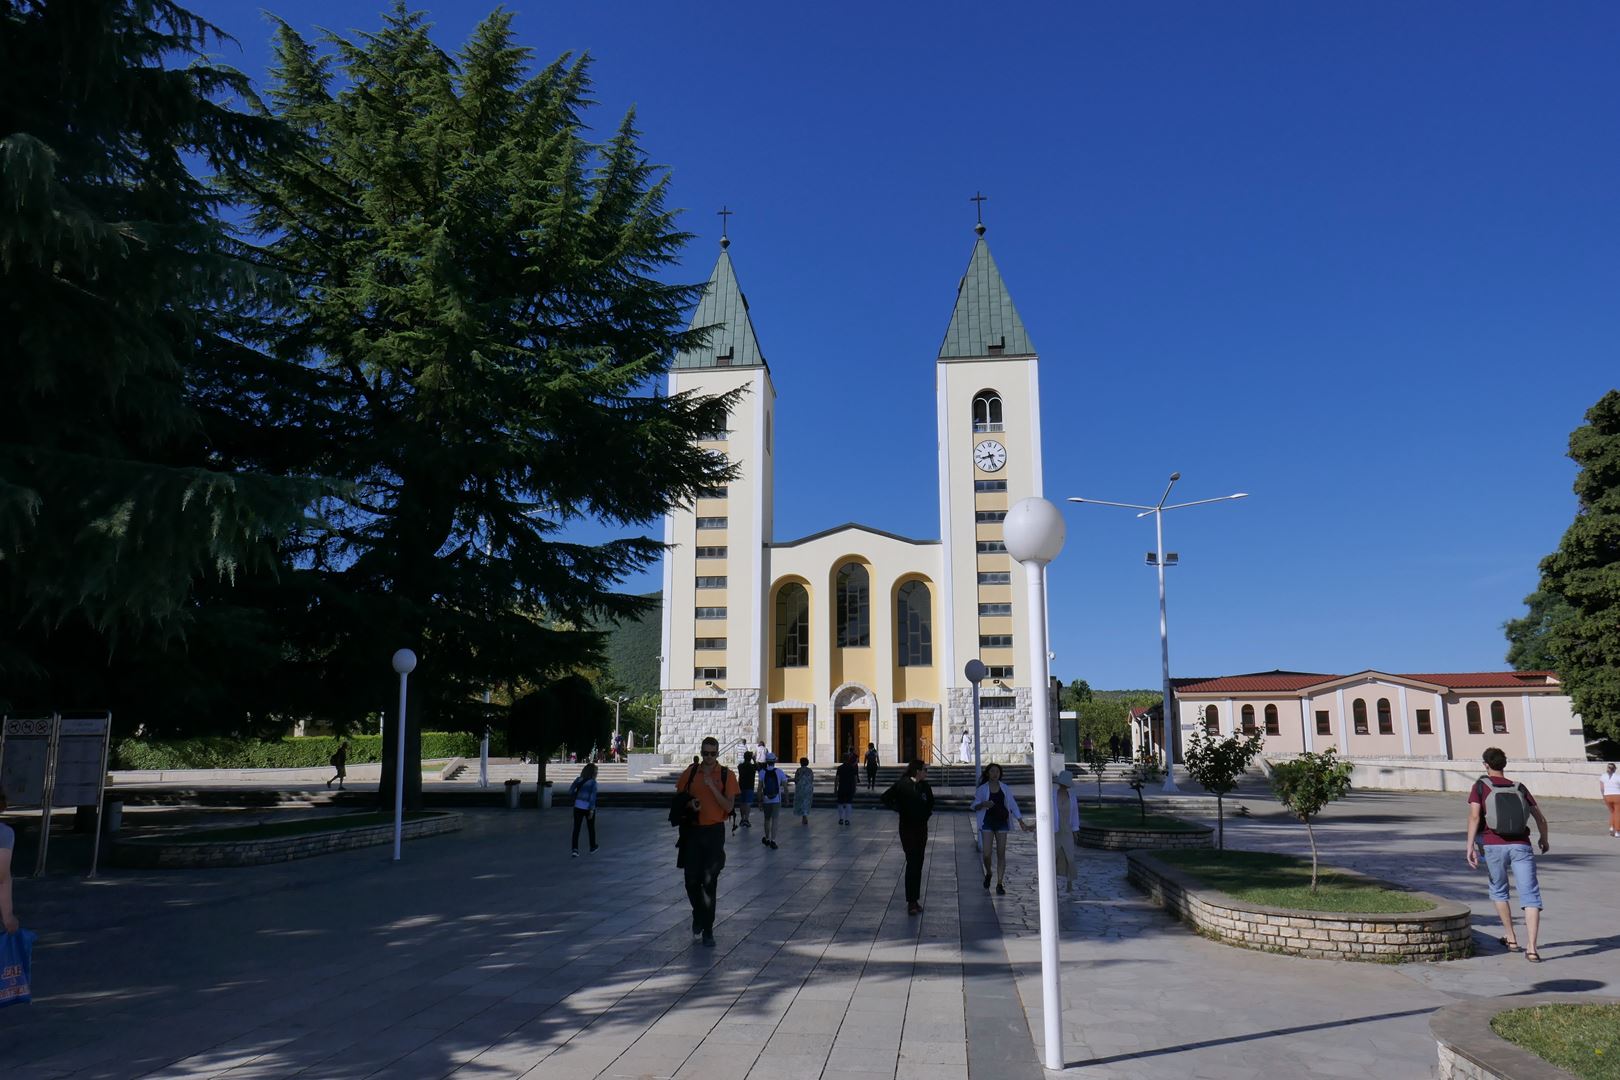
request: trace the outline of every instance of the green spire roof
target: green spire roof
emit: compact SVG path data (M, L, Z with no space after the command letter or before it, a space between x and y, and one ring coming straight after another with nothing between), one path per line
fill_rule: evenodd
M974 358L1004 355L1029 355L1035 352L981 232L976 242L968 268L960 283L955 307L939 354L940 358Z
M748 311L748 304L738 285L727 249L729 243L723 240L721 253L690 324L691 329L711 328L708 343L704 346L679 353L674 363L676 369L700 369L730 367L763 366L766 362L761 352Z

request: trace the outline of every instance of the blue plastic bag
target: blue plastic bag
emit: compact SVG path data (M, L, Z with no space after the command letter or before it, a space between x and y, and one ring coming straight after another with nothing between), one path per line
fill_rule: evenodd
M37 934L22 928L16 933L0 934L0 1007L31 1002L31 954Z

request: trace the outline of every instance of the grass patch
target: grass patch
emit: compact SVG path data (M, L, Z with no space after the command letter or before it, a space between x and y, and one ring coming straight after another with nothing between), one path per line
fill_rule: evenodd
M1510 1010L1496 1014L1491 1021L1491 1028L1496 1034L1557 1066L1586 1080L1620 1080L1620 1004L1556 1004Z
M194 830L155 838L164 843L230 842L263 840L387 824L393 824L393 813L369 812L357 814L325 815L244 826ZM404 815L405 822L438 816L430 812L409 812Z
M1154 852L1152 856L1198 879L1204 885L1242 902L1305 911L1368 913L1396 913L1432 910L1433 902L1411 893L1386 887L1324 867L1319 874L1319 890L1313 895L1309 890L1311 862L1291 855L1251 851L1192 849Z
M1120 805L1088 806L1083 801L1080 810L1082 827L1110 829L1145 828L1181 832L1198 831L1202 826L1174 817L1160 814L1148 813L1145 821L1137 807Z

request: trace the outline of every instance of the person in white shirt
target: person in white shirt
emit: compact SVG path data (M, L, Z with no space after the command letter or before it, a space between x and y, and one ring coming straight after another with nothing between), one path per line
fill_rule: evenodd
M1053 812L1052 817L1056 847L1056 872L1067 880L1067 892L1073 893L1078 868L1075 835L1080 826L1079 806L1074 775L1066 770L1055 773L1053 780Z
M998 764L991 763L984 768L983 780L977 788L971 809L977 813L983 854L984 875L983 887L989 890L992 873L992 852L995 856L996 893L1005 896L1004 882L1007 838L1012 821L1016 821L1020 830L1027 831L1029 827L1023 819L1015 797L1009 789L1001 783L1002 769Z
M1609 825L1611 837L1620 838L1620 774L1615 763L1610 762L1607 767L1606 771L1600 778L1600 789L1609 812L1610 821Z
M959 761L965 764L972 760L971 758L972 746L970 739L969 733L965 728L961 737L959 749Z

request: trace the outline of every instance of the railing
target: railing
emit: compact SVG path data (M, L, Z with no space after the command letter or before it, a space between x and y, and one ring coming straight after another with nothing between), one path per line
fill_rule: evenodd
M937 766L945 787L955 786L953 781L956 771L963 767L950 761L946 751L941 749L938 743L930 741L928 764L931 770ZM966 769L971 770L971 765L967 765Z

